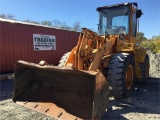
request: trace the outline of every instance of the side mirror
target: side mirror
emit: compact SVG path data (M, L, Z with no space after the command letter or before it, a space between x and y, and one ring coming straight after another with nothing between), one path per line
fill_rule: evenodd
M143 16L142 10L137 10L136 13L136 18L140 18L141 16L142 14Z

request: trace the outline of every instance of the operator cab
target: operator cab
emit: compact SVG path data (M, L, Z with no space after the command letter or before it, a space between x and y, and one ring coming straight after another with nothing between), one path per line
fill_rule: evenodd
M100 35L104 35L106 31L108 35L112 35L129 34L130 32L130 22L129 22L131 18L130 14L132 11L130 10L134 10L133 16L132 19L135 21L131 22L134 24L134 30L136 34L137 23L137 19L135 18L139 18L142 14L142 11L140 10L136 10L138 9L137 4L138 3L123 3L125 4L120 4L112 6L106 6L97 8L98 13L99 11L99 16L98 33ZM134 7L133 8L133 9L130 8Z

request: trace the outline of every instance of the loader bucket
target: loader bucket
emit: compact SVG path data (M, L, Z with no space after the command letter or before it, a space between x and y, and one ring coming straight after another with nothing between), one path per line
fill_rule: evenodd
M88 119L100 119L104 112L106 108L108 101L109 90L108 89L108 84L105 78L101 72L83 71L76 70L64 68L56 66L41 66L37 64L25 62L26 61L17 61L15 68L15 72L14 91L13 102L47 115L57 119L71 120Z

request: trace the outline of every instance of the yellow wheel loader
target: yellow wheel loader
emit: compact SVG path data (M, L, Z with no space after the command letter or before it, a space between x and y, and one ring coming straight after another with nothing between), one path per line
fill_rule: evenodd
M109 99L110 90L115 99L126 98L129 94L133 87L135 78L141 83L145 82L148 76L149 60L146 54L146 50L142 49L138 46L138 41L136 37L137 30L138 20L142 14L142 11L138 9L137 3L124 3L111 6L106 6L97 8L99 15L98 34L86 28L82 28L82 32L80 34L77 45L69 52L64 55L60 61L60 65L56 66L47 65L46 62L42 61L38 64L26 62L21 60L16 63L15 68L15 81L13 101L16 103L29 108L58 119L68 120L91 119L101 119L101 118L107 107Z

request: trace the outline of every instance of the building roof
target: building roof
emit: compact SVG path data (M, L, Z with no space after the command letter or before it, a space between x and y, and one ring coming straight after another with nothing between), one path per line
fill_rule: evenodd
M1 22L6 22L18 24L28 25L41 27L52 28L60 30L64 30L66 29L62 29L57 27L50 26L39 24L38 24L27 22L20 21L7 19L1 18L0 17L0 22L3 21ZM65 30L68 31L76 32L78 31L69 30Z

